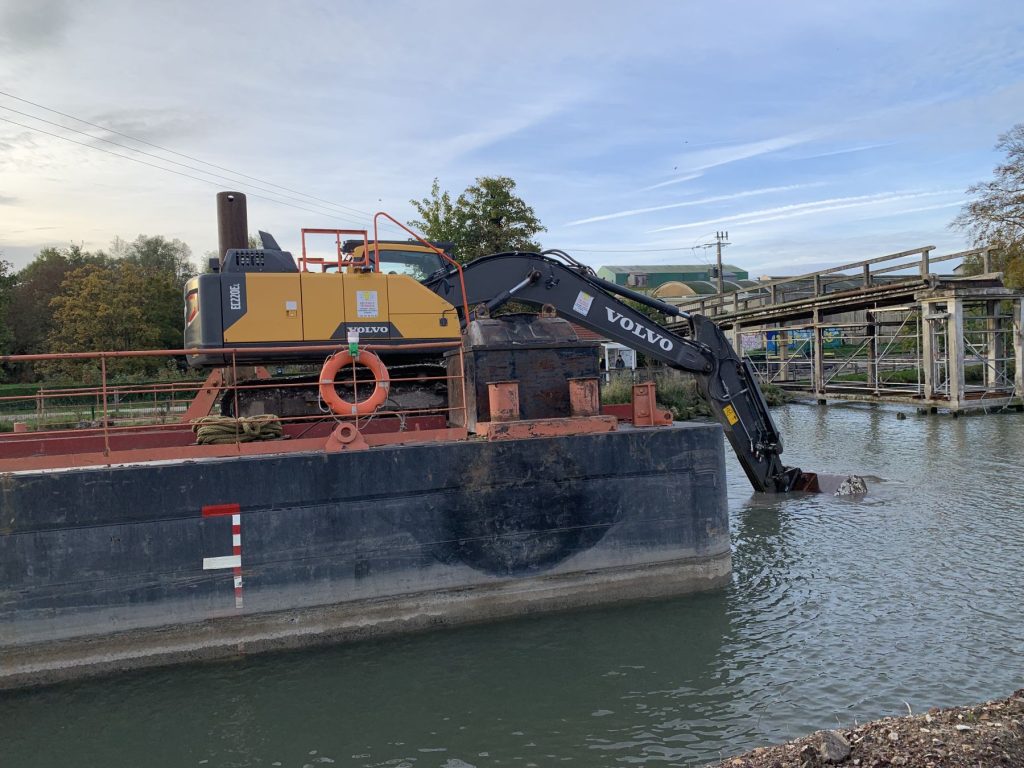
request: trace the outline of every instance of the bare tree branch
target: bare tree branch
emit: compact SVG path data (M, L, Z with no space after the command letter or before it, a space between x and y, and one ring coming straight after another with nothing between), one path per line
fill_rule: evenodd
M1005 154L1006 160L995 167L993 180L975 183L968 187L967 193L976 198L966 203L950 225L969 234L976 246L992 246L998 250L996 262L1004 271L1007 284L1013 287L1024 286L1024 123L1019 123L999 137L995 148ZM968 271L981 268L979 264L967 263Z

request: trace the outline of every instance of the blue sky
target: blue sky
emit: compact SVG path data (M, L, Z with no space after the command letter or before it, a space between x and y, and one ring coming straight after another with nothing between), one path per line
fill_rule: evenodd
M998 157L992 149L998 134L1024 119L1024 7L1018 1L962 2L635 2L518 2L151 3L0 0L0 90L329 202L212 179L204 184L0 121L0 252L21 265L42 245L81 242L93 249L142 233L182 238L199 257L216 244L213 195L230 186L249 192L250 227L271 230L286 247L297 247L299 227L365 227L367 212L384 209L403 221L413 216L409 198L425 196L434 177L456 193L479 175L509 174L547 227L543 245L571 250L589 264L700 262L711 256L701 248L721 228L731 233L727 259L757 274L788 274L930 244L945 252L965 247L961 235L948 229L971 183L989 177ZM125 140L0 95L0 117L119 152L116 148L9 111L19 110L120 142ZM251 193L283 198L309 211L262 199Z

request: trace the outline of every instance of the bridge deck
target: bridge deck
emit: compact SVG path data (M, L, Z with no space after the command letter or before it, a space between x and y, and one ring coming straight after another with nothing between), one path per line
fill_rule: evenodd
M1024 393L1024 320L1022 294L1005 287L1001 273L993 272L988 248L934 256L932 245L792 277L766 281L740 291L672 300L681 310L708 315L732 336L734 345L752 358L762 380L819 401L842 400L907 404L929 410L959 411L1021 406ZM972 276L938 275L930 271L936 263L973 258L984 273ZM684 331L685 322L669 326Z

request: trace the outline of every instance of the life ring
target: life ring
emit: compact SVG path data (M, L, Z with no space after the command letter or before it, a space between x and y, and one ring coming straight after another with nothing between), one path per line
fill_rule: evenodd
M341 415L367 415L376 411L388 398L390 386L390 378L387 368L378 356L366 350L360 351L354 359L348 350L343 350L328 358L321 371L319 385L320 397L330 408L333 413ZM336 374L344 367L352 364L353 360L369 369L374 376L375 386L371 395L366 399L352 403L340 397L334 386Z

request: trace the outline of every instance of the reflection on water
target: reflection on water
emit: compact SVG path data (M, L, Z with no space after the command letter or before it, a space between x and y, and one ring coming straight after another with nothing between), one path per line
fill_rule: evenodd
M969 702L1007 693L1024 684L1024 484L1020 479L1024 438L1024 416L1015 413L972 418L914 417L897 422L894 410L790 406L775 415L786 438L786 462L819 471L881 477L865 502L818 496L752 498L738 465L730 461L730 497L734 546L734 584L722 592L651 604L533 619L353 646L157 672L0 697L0 765L191 766L424 766L696 764L814 729L934 705Z

